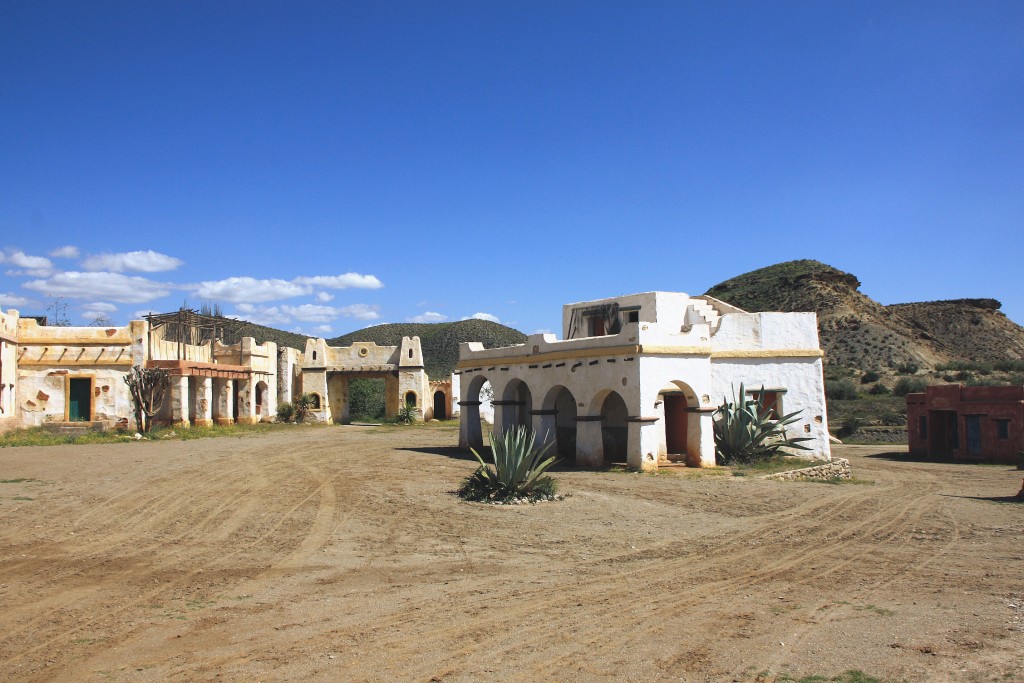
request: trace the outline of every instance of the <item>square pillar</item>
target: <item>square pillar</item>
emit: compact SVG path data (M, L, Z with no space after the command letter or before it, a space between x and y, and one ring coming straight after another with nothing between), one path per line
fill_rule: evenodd
M664 449L664 428L662 419L653 417L648 418L628 418L628 431L627 464L634 469L646 471L657 470L659 457Z
M189 418L190 404L189 397L189 376L170 376L171 421L172 425L189 426L190 423Z
M480 408L481 402L477 400L460 401L460 422L459 445L460 449L476 449L479 453L483 447L483 439L480 415Z
M234 381L230 379L217 379L214 386L213 409L213 417L217 425L229 425L234 423L233 399L234 387Z
M201 377L197 378L194 402L195 407L194 412L195 417L192 423L196 426L203 426L208 427L213 425L212 413L213 405L213 379L209 377Z
M601 416L578 416L576 420L577 434L576 446L577 450L576 457L576 463L581 466L588 467L604 467L604 451Z
M237 408L236 423L241 424L256 424L258 419L255 413L255 400L254 396L255 384L252 377L245 377L236 380L237 396Z
M557 446L556 417L557 411L553 409L547 410L535 410L531 411L532 423L531 427L536 435L535 446L538 450L550 444L549 448L552 453Z

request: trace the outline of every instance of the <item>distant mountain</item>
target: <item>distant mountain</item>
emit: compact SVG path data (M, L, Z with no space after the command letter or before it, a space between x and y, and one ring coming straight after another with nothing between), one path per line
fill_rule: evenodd
M862 368L893 368L911 362L926 368L953 361L991 361L1024 359L1024 329L1011 321L999 310L1001 304L993 299L968 299L883 306L859 291L860 281L853 275L814 260L799 260L777 264L729 279L709 289L706 294L749 311L812 311L817 313L820 340L828 364Z
M447 379L457 364L459 343L472 341L481 342L488 348L525 343L527 336L512 328L490 321L471 319L456 322L436 323L405 323L376 325L327 340L329 346L347 346L358 341L375 343L379 345L398 346L403 336L419 336L424 356L425 369L431 379Z

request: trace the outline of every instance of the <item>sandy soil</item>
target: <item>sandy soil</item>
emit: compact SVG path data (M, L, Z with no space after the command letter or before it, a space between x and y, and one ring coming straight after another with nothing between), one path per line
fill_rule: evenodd
M457 435L451 428L298 427L267 436L0 450L0 679L31 681L369 680L472 681L489 680L770 681L858 669L887 681L1024 681L1024 505L998 501L1020 489L1021 473L1006 467L911 463L876 456L890 447L838 447L834 455L851 458L855 476L873 483L841 485L780 482L718 476L565 471L557 476L568 500L535 506L498 508L460 502L451 492L474 465L450 447Z

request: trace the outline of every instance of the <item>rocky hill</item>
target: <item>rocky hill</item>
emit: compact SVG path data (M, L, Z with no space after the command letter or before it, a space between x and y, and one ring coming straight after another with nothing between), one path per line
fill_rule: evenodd
M860 368L886 369L911 364L926 368L949 363L1024 359L1024 328L1012 322L999 310L1001 304L993 299L974 299L902 304L883 306L859 291L860 281L854 276L814 260L799 260L774 265L735 277L712 287L706 294L749 311L812 311L817 313L820 339L828 364Z
M451 374L458 360L459 343L471 341L482 342L486 348L525 343L527 336L511 327L488 321L471 319L456 322L444 323L413 323L376 325L327 340L329 346L345 346L357 341L373 342L379 345L398 345L403 336L419 336L424 356L425 368L430 379L445 379Z

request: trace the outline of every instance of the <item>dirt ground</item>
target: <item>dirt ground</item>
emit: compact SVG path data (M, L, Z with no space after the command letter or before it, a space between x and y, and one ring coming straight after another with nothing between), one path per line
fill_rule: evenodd
M858 484L834 485L726 477L713 473L659 474L565 471L556 475L567 500L533 506L495 507L462 502L450 493L475 464L451 447L458 435L451 427L302 427L246 437L0 450L0 678L8 680L112 681L481 680L770 681L859 670L886 681L1024 681L1024 505L1000 501L1018 492L1023 474L1008 467L917 463L877 456L893 447L837 447L833 455L850 458Z

